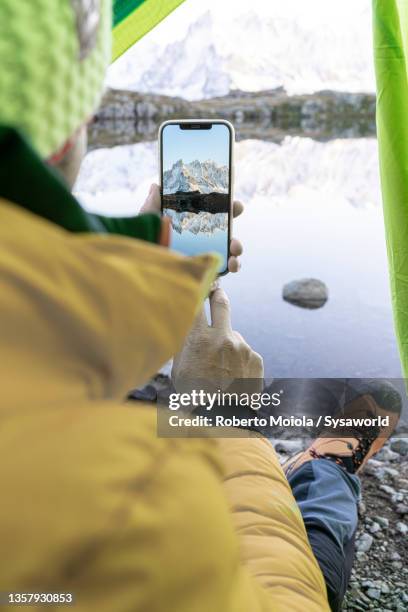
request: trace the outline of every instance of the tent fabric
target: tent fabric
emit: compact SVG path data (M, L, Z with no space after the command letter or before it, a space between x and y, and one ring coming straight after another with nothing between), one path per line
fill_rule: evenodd
M181 4L185 0L114 0L113 7L113 48L112 61L116 60L122 54L137 41L152 29L170 13Z
M379 146L380 168L391 292L396 330L404 376L408 378L408 79L407 68L408 46L408 2L404 0L373 0L374 53L377 85L377 130Z

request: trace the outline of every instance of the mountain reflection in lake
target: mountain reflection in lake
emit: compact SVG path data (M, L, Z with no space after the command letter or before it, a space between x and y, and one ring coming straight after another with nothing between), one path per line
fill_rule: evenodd
M322 143L305 138L287 138L280 144L258 140L243 140L236 145L236 174L235 195L246 204L245 214L235 221L234 234L243 241L245 250L239 274L226 276L221 282L231 298L233 325L264 358L266 375L280 377L399 377L400 369L392 321L378 173L377 144L374 139L340 139ZM94 150L86 157L77 186L78 195L89 210L116 215L135 213L146 196L150 183L158 179L156 143L140 143L107 149ZM313 277L323 280L328 286L330 294L328 303L320 310L305 310L284 302L281 296L283 283L302 277Z

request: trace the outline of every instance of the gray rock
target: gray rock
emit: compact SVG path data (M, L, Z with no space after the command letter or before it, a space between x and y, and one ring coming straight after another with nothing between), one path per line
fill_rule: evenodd
M364 516L367 510L365 502L362 500L361 499L358 503L358 512L360 517Z
M355 602L369 603L370 600L363 594L361 590L359 590L357 586L352 587L349 592L349 597L352 599L353 603L353 610L365 610L365 606L364 609Z
M373 522L368 529L371 534L374 534L380 531L381 530L381 526L376 522Z
M286 453L291 455L303 450L303 442L300 440L280 440L273 446L277 452L281 452Z
M364 553L368 552L371 547L373 542L373 538L370 534L366 533L363 533L361 537L357 540L356 545L356 550L360 552L364 552Z
M378 589L373 588L369 588L367 591L367 595L372 599L373 599L377 600L381 598L381 591Z
M328 289L324 282L317 279L309 278L295 280L284 285L282 296L285 301L303 308L314 309L322 307L328 301Z
M403 515L408 514L408 505L407 505L403 503L398 503L395 509L395 510L397 514Z
M365 473L374 476L376 476L377 471L384 468L384 464L382 461L378 461L374 459L370 459L367 463L365 469Z
M374 518L376 522L377 523L383 528L388 528L389 526L389 520L388 518L379 516L375 516Z
M391 486L387 485L380 485L379 489L389 495L393 495L397 492Z
M387 477L394 478L396 478L399 474L398 470L388 467L380 467L375 470L373 475L380 480L382 480Z
M408 439L404 438L402 439L396 439L391 442L391 449L401 455L404 456L408 455Z
M398 552L394 551L390 556L389 559L393 561L397 561L401 560L401 556Z
M379 451L377 455L376 454L377 459L384 461L395 461L399 459L400 459L400 454L386 447L385 447Z
M158 114L157 109L154 104L150 103L152 102L147 102L143 101L136 104L136 113L137 117L148 118L152 118Z
M406 535L408 532L408 527L405 523L401 522L397 522L396 526L396 530L403 535Z
M361 562L365 561L367 558L367 554L365 552L357 550L356 553L356 558Z

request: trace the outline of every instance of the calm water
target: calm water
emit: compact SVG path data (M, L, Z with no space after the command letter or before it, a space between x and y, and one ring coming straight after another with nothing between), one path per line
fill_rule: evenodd
M246 205L245 214L235 221L234 234L243 241L245 250L240 273L223 278L221 282L231 298L233 325L264 358L267 376L282 377L399 377L400 369L392 322L378 175L377 145L374 139L341 139L323 143L301 138L288 138L280 145L259 140L249 140L238 143L236 150L236 194ZM79 196L90 209L112 214L133 213L143 200L151 182L157 179L157 159L155 143L138 144L93 151L86 159L77 187ZM285 303L281 296L283 283L303 277L313 277L323 280L329 288L329 302L319 310L309 311Z
M182 253L187 253L193 255L197 255L214 251L221 255L223 259L220 269L225 271L226 265L226 232L221 230L216 230L210 234L195 234L189 231L183 231L182 235L173 231L171 243L171 248Z
M375 211L351 211L351 215L325 215L310 208L290 214L285 209L269 210L267 205L257 204L247 211L248 217L264 220L253 230L244 219L236 223L236 232L244 242L246 250L239 279L231 275L222 282L232 301L234 326L245 333L247 339L264 357L268 376L326 377L330 376L399 377L400 369L393 329L385 258L382 219ZM310 311L288 304L281 299L282 287L288 280L311 276L324 280L329 289L329 301L322 309Z

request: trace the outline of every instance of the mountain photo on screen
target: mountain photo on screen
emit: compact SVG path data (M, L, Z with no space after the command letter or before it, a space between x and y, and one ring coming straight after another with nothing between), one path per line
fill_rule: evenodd
M210 129L194 130L181 129L179 125L168 125L164 127L162 138L163 172L163 214L171 219L172 229L172 248L186 255L196 255L215 251L223 257L219 272L224 272L227 266L228 252L228 230L230 203L229 184L230 131L225 124L212 124Z

